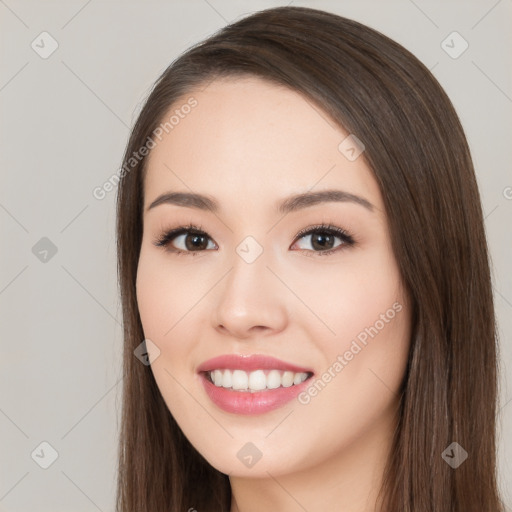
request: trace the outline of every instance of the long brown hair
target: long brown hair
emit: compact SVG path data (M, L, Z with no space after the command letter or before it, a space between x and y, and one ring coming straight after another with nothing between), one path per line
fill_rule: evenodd
M260 11L224 28L182 54L158 79L134 126L124 157L117 198L118 269L124 322L123 405L119 450L117 512L228 511L232 500L228 476L211 467L186 439L164 403L151 371L134 356L134 350L144 338L136 300L135 283L142 236L143 182L146 158L140 156L140 149L145 146L171 106L199 86L218 77L254 75L299 92L340 126L357 136L366 146L363 154L379 185L387 213L393 250L410 299L413 329L410 352L402 389L394 441L381 492L384 512L498 512L503 510L496 483L497 347L494 310L487 246L480 199L467 141L452 103L428 69L408 51L382 34L359 23L321 10L298 7L281 7ZM442 453L455 441L468 453L468 459L455 469L446 462Z

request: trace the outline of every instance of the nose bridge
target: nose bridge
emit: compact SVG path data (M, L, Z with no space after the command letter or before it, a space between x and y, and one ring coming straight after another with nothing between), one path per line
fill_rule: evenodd
M235 252L230 259L231 268L221 289L216 307L215 318L215 323L238 337L246 337L252 327L279 329L283 328L286 318L285 306L281 301L283 295L278 289L279 283L267 267L272 259L270 248L266 248L252 236L246 236L235 248Z
M252 236L247 236L235 248L235 252L230 260L232 269L227 277L223 292L223 299L228 302L232 300L239 306L253 307L256 303L264 302L262 295L268 294L270 290L264 285L269 282L266 274L270 272L267 268L268 260L268 251Z

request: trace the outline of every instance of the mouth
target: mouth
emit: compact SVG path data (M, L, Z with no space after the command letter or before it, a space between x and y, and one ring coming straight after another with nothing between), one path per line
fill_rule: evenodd
M264 413L281 407L288 403L309 385L314 373L311 369L301 367L269 356L228 354L206 361L199 366L197 370L204 388L207 395L214 404L224 411L236 414L250 415Z
M250 372L239 369L216 369L211 371L202 372L205 378L215 386L219 388L229 389L234 391L249 392L253 393L261 391L267 391L280 388L286 388L298 385L305 381L313 376L313 372L298 372L286 371L275 369L258 369Z

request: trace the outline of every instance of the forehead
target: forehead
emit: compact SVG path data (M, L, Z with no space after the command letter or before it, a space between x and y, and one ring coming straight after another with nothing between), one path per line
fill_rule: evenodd
M336 187L348 192L364 196L380 210L382 206L379 189L362 156L351 162L338 147L349 134L317 106L298 92L255 77L218 79L185 95L173 104L164 117L164 122L174 115L172 124L156 143L148 158L145 185L145 208L157 195L174 190L204 193L217 198L221 204L240 208L256 202L274 205L276 199L290 194ZM181 107L196 103L192 109Z

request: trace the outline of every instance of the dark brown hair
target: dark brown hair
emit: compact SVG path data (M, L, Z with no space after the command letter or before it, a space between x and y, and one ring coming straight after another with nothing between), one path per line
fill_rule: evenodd
M142 235L143 180L146 158L126 164L143 147L172 105L195 89L218 77L257 76L299 92L347 131L356 135L366 145L363 155L380 187L387 213L393 250L410 300L413 329L408 363L401 392L394 442L381 491L384 512L498 512L503 510L496 483L497 345L488 253L479 194L467 141L452 103L428 69L412 54L382 34L359 23L321 10L297 7L280 7L260 11L224 28L182 54L158 79L134 126L125 154L117 198L118 266L124 325L123 408L120 434L117 512L178 512L194 507L200 512L229 511L231 498L229 478L209 465L184 436L166 406L149 367L141 364L132 353L144 338L136 300L135 282ZM468 452L468 460L454 470L442 459L442 452L455 441Z

